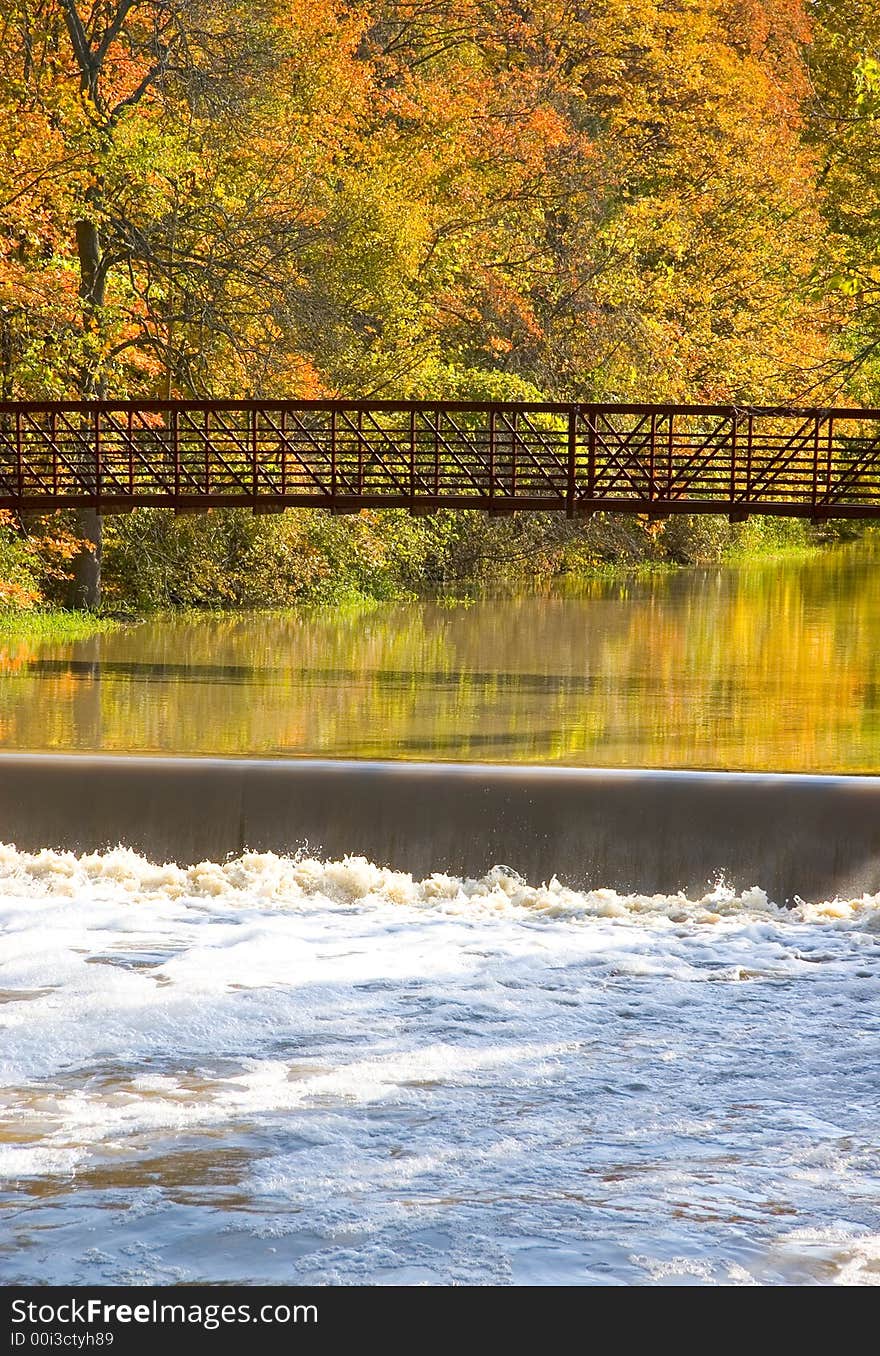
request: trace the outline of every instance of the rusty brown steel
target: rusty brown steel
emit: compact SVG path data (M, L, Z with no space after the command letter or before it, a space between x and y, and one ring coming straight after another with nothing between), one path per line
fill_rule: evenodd
M601 511L659 516L673 513L724 514L738 521L753 513L824 519L880 517L880 409L668 404L358 400L147 401L0 402L0 509L37 512L69 507L93 507L102 513L163 505L182 513L214 507L245 507L271 512L290 506L324 507L343 514L367 507L402 507L420 513L447 507L508 511L562 511L570 516Z

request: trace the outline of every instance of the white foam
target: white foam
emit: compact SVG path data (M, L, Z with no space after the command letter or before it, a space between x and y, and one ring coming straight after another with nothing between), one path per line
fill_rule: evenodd
M72 899L86 895L91 903L112 900L134 904L157 901L244 900L251 904L292 908L315 900L347 907L366 900L446 909L524 910L554 918L658 916L674 921L715 922L724 917L779 916L808 921L877 918L880 894L806 904L801 901L792 909L778 910L758 885L737 893L720 880L695 899L680 894L622 894L608 887L581 891L564 886L556 877L537 887L507 868L496 866L479 879L464 879L437 872L419 881L408 873L377 866L359 855L328 862L306 857L249 852L225 863L203 862L184 869L173 863L156 864L125 847L81 856L45 849L35 853L20 852L13 846L0 843L0 897Z
M529 884L504 867L467 881L437 873L421 881L354 857L335 863L251 853L225 864L153 864L125 849L84 856L0 847L0 1176L88 1183L104 1164L133 1164L181 1145L236 1146L245 1161L238 1190L253 1202L272 1201L271 1220L252 1203L255 1237L274 1237L285 1217L316 1238L298 1265L298 1279L466 1280L478 1255L494 1280L585 1279L600 1256L600 1274L659 1283L804 1279L815 1275L815 1242L798 1243L791 1226L822 1231L847 1218L856 1232L820 1274L846 1284L874 1283L876 1212L872 1103L880 1024L870 1003L878 971L878 896L777 908L758 887L739 893L717 883L697 899ZM85 1185L64 1198L74 1216ZM272 1135L273 1150L256 1149L264 1132ZM243 1228L239 1204L227 1227Z

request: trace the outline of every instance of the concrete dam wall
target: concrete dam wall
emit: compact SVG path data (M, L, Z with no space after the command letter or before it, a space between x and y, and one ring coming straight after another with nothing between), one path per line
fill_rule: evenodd
M737 889L759 884L778 902L880 891L880 777L578 769L572 768L313 760L245 760L112 755L0 754L0 839L26 851L48 846L80 852L124 844L152 858L188 864L203 859L220 860L247 849L292 853L303 847L327 859L357 854L422 876L441 869L457 875L480 875L496 863L513 867L534 884L555 876L575 887L612 886L623 892L700 892L720 873Z

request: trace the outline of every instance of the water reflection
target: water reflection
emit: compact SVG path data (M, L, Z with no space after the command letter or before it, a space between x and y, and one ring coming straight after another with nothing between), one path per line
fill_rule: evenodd
M510 760L582 764L866 771L880 770L880 580L874 551L854 546L816 557L683 572L644 580L602 581L546 596L477 600L456 608L434 602L398 604L371 610L156 621L64 646L8 640L0 651L0 745L21 748Z

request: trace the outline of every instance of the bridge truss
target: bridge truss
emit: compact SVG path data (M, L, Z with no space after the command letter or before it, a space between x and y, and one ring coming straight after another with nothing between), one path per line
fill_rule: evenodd
M66 507L92 507L105 514L141 506L169 507L181 513L235 505L270 512L290 506L322 507L334 512L396 506L423 513L450 506L491 512L560 511L572 516L603 511L663 516L675 513L724 514L737 521L757 513L825 519L880 517L880 410L674 405L363 401L225 400L213 401L0 402L0 508L38 513Z

